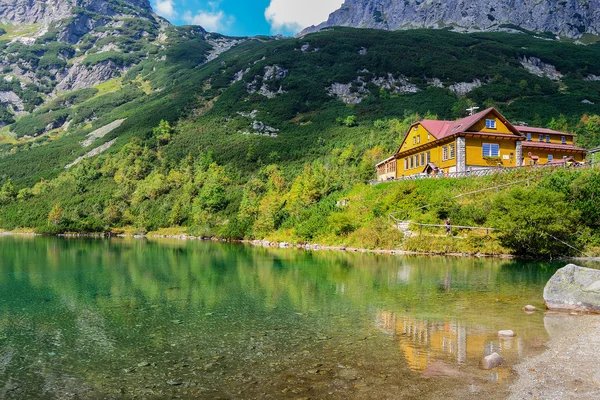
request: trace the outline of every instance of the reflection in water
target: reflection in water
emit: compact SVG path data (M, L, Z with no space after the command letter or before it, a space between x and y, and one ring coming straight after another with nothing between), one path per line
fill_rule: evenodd
M525 339L519 336L514 338L497 338L485 326L467 325L457 321L445 320L429 320L407 315L398 315L392 312L382 311L377 313L377 324L382 330L391 335L398 341L405 357L409 368L413 371L423 372L438 361L443 361L460 365L468 363L475 364L484 357L496 352L509 359L517 359L528 355L539 347L539 337L534 344L524 344ZM502 368L490 373L490 379L496 381L504 379L510 375L510 371L506 368ZM520 334L526 333L522 330Z
M327 252L319 253L196 242L125 240L64 240L53 238L0 237L0 397L17 398L58 397L105 397L270 398L289 397L366 398L398 396L426 398L477 396L504 397L497 383L511 376L510 365L541 347L546 338L541 312L528 316L519 310L526 303L542 307L541 290L558 265L528 264L495 260L397 257ZM506 365L492 373L478 370L478 360L496 350L507 360ZM514 329L518 336L511 341L499 341L495 333L501 329ZM435 378L440 376L452 379L441 384Z

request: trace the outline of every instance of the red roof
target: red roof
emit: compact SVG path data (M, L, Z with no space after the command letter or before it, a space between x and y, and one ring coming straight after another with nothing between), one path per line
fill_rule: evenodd
M567 136L575 136L575 135L568 133L557 131L550 129L544 128L540 128L524 126L515 126L515 128L519 131L523 133L532 133L549 134L553 134Z
M559 151L568 151L587 152L587 150L573 145L568 144L550 143L545 142L525 141L523 143L523 147L541 149L549 149Z
M424 120L419 123L437 139L441 139L447 137L460 133L465 132L491 112L495 112L501 119L505 119L492 107L487 109L473 115L454 121L432 120ZM508 121L504 121L510 129L512 126Z

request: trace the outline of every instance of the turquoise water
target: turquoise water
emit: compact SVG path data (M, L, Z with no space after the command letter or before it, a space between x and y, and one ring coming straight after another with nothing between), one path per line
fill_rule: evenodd
M0 237L0 397L9 398L297 398L439 398L443 396L466 398L503 398L513 377L512 366L523 357L543 351L547 336L540 311L528 316L520 310L527 303L543 308L542 291L545 283L562 263L523 263L514 261L447 258L422 258L256 248L248 246L198 242L121 239L104 240L33 237ZM505 365L491 372L478 369L480 359L495 350L506 358ZM518 336L501 342L495 335L499 329L513 329Z

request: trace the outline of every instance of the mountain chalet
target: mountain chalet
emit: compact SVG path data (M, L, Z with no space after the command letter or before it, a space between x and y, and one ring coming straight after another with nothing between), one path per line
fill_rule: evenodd
M467 173L482 169L513 167L542 164L563 164L569 162L584 162L587 150L574 146L574 135L548 129L523 126L514 126L494 108L489 108L478 113L456 121L423 120L412 125L399 148L393 156L377 164L378 181L383 181L424 174L430 174Z

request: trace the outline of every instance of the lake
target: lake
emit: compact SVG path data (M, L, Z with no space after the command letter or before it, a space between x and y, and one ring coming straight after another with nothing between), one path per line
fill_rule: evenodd
M505 398L514 374L511 369L522 357L542 353L547 336L543 310L529 315L520 310L527 303L543 309L542 291L546 282L564 262L523 262L508 260L431 257L411 257L333 252L313 252L191 241L116 239L65 239L46 237L0 236L0 398L154 398L158 397L263 399L268 398L357 399L396 398ZM489 372L478 369L479 360L496 350L507 360L502 366ZM499 340L496 331L511 328L518 335L513 339Z

